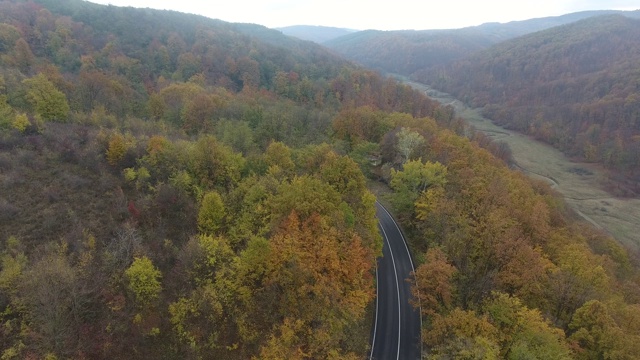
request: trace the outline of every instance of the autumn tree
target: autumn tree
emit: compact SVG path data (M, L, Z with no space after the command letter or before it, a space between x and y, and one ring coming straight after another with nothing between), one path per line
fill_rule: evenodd
M11 125L15 129L21 132L24 132L31 124L26 114L22 113L23 114L16 114L14 119Z
M331 227L319 215L314 215L301 222L293 211L285 220L273 239L265 282L266 289L274 301L275 310L282 316L287 316L302 322L303 326L296 334L301 337L301 347L311 358L326 357L334 349L339 349L339 344L345 335L346 325L362 318L366 306L372 298L373 294L369 281L371 274L372 260L370 250L363 246L358 236L343 238L337 230Z
M116 133L110 137L105 155L108 163L113 166L117 165L124 157L129 148L130 145L124 135Z
M446 258L446 254L437 248L432 248L427 251L424 263L419 266L414 274L416 286L412 287L413 296L419 301L414 305L419 306L424 316L430 316L439 313L453 305L454 289L452 278L455 273L455 267L449 264Z
M213 117L215 113L222 105L222 99L216 96L202 93L190 99L186 102L181 112L181 120L183 128L190 133L195 133L199 131L205 131L213 128Z
M363 106L355 109L348 108L339 113L333 120L333 129L337 137L346 141L353 145L357 144L363 141L375 142L379 142L384 134L391 129L392 126L387 116L384 112L374 110L371 106Z
M31 68L34 64L36 59L29 45L23 38L19 38L15 43L14 49L14 53L13 57L15 64L22 73L28 74Z
M434 359L443 359L450 355L459 356L467 356L473 359L499 359L500 348L496 340L496 336L498 331L490 322L487 316L477 314L475 311L465 311L459 308L456 308L447 314L436 314L431 321L431 325L423 335L423 340L426 345L430 347L430 357Z

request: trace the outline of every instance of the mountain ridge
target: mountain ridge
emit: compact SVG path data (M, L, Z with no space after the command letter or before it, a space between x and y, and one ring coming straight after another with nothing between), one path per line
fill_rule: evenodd
M291 26L275 28L275 29L280 31L286 35L296 37L301 39L315 42L321 44L330 40L358 31L351 29L325 26L303 25L295 25Z
M640 11L599 10L579 12L556 16L539 18L503 23L487 23L475 26L456 29L432 30L405 30L389 31L371 30L350 34L329 41L323 44L350 59L384 72L395 73L410 77L416 71L423 70L455 60L460 59L476 51L487 48L502 41L560 25L595 16L609 14L624 14L629 17L640 18Z

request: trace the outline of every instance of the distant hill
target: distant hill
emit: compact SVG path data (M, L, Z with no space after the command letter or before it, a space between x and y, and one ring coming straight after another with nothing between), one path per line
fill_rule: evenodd
M620 15L603 15L527 35L501 43L451 64L416 74L418 80L450 93L475 106L483 107L490 118L510 128L525 132L562 149L570 155L588 161L600 162L637 177L640 172L640 45L640 20ZM634 187L638 190L637 180Z
M474 30L460 29L461 30L390 31L368 30L351 34L326 42L325 45L348 58L367 66L385 72L409 75L416 71L427 68L461 58L472 52L489 47L495 42L480 32Z
M300 39L312 41L318 43L323 43L358 31L357 30L341 28L321 26L301 25L296 25L287 27L275 28L284 34L290 36L296 37Z
M326 42L325 45L348 58L370 67L387 72L397 73L408 76L415 72L460 59L476 51L484 49L503 41L534 32L573 22L590 17L615 13L622 13L630 17L640 17L640 12L626 12L610 10L581 12L553 17L548 17L505 23L488 23L477 26L450 30L392 31L362 31L346 35Z

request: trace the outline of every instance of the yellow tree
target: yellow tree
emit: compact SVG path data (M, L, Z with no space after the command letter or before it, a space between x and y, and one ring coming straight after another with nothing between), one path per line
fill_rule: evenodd
M501 357L508 359L545 359L566 360L570 359L570 350L563 331L554 327L544 319L538 310L528 308L517 298L504 293L494 292L491 297L484 303L483 309L490 321L498 330L496 338L501 349Z
M116 133L110 137L105 155L108 163L113 166L117 165L124 157L130 146L125 137L122 134Z
M423 342L431 348L430 354L430 358L435 359L462 358L496 360L499 358L499 347L497 343L497 338L498 330L491 324L486 316L479 315L472 311L466 311L456 307L452 311L445 315L436 314L431 321L431 325L427 330L423 332Z
M394 191L393 200L394 204L402 215L408 215L413 214L414 208L414 204L422 192L426 190L430 187L443 187L447 182L447 167L437 162L434 163L429 161L423 163L419 160L411 160L404 163L402 171L391 170L391 180L390 184Z
M160 272L153 264L150 259L145 256L135 258L132 264L125 272L125 276L128 282L128 287L135 297L138 306L143 307L151 304L154 300L158 298L162 289L160 280L162 276Z
M55 87L53 83L47 79L44 74L39 74L22 82L28 87L27 94L28 100L34 107L36 112L43 120L52 121L58 121L62 122L67 120L68 114L70 109L65 95Z
M222 227L225 214L225 207L221 197L218 192L212 191L205 194L202 201L198 215L198 226L200 231L206 234L214 234Z

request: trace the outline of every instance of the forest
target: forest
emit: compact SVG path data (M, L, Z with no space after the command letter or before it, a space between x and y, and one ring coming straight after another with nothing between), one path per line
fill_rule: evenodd
M609 190L618 196L632 196L640 192L640 129L638 121L640 110L638 62L640 49L636 40L640 35L640 20L617 15L608 15L589 19L539 32L501 43L463 59L430 71L424 71L414 76L422 81L453 94L473 106L482 107L485 115L501 125L533 136L560 149L568 155L580 161L601 163L612 171Z
M478 51L486 49L501 42L528 34L566 24L594 16L620 13L630 17L640 18L640 12L624 12L612 10L599 10L597 11L586 11L558 16L538 18L504 23L488 23L459 29L382 31L370 30L355 32L321 42L322 44L355 61L382 72L398 74L409 77L413 77L439 66L463 59ZM321 37L310 34L292 32L291 34L306 39L317 41ZM321 29L316 32L321 35Z
M378 198L389 203L406 233L417 266L414 292L423 314L424 357L431 359L633 359L640 351L640 275L637 258L609 236L581 223L548 186L507 168L508 151L466 126L452 111L407 86L345 60L318 45L290 38L262 26L230 23L174 12L95 5L81 0L0 1L0 359L365 359L368 350L375 294L375 265L383 247L376 220L372 187L384 189Z

